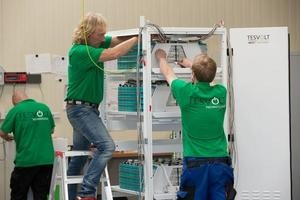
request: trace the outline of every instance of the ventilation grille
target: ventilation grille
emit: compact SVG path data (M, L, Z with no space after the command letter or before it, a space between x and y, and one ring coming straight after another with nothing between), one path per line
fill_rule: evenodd
M280 191L261 191L255 190L253 191L242 191L240 195L241 199L242 200L281 200L281 195Z

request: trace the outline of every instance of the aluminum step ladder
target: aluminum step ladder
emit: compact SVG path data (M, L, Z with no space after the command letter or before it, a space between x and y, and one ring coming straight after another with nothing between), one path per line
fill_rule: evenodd
M71 184L78 184L82 183L83 177L82 175L78 176L67 176L68 161L68 157L81 156L92 156L94 152L88 151L55 151L55 158L53 168L49 193L49 200L54 200L56 186L60 184L60 200L69 200L68 195L68 185ZM102 187L102 199L105 200L113 200L113 199L109 177L109 176L107 168L106 166L104 172L102 175L101 179L100 179Z

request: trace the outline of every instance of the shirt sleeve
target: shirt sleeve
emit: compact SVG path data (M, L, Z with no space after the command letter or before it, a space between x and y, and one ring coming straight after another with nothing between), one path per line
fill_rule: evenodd
M112 40L112 36L105 36L105 40L104 41L100 46L100 48L109 48Z
M15 114L15 113L13 109L9 111L5 118L5 120L4 120L2 125L1 128L2 131L7 134L8 133L14 132L14 128Z
M185 81L180 79L176 79L172 81L171 88L172 94L176 101L180 106L183 106L187 104L189 100L189 85L191 84Z
M76 70L80 71L84 70L84 71L89 69L90 68L94 68L96 63L97 65L101 63L100 61L99 63L99 58L104 49L102 48L97 48L85 45L78 45L69 57L70 60L69 61L71 66L76 66Z
M171 86L171 90L174 97L176 99L180 97L180 92L181 94L180 90L186 85L186 82L184 80L176 79L172 81Z

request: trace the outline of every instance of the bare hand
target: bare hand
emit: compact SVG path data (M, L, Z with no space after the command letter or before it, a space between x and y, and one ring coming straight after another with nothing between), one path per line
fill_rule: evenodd
M4 138L6 141L10 141L14 140L14 139L13 135L9 134L8 134L7 135L6 134Z
M185 68L191 68L192 67L192 63L189 59L185 58L184 58L179 62L178 63L179 65Z
M157 49L159 50L156 50L155 55L157 60L159 61L161 59L166 59L167 55L165 51L161 49Z

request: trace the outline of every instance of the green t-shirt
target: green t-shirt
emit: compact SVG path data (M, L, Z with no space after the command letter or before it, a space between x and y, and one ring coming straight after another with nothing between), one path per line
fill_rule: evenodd
M44 104L37 102L32 99L27 99L22 101L17 104L8 112L2 125L1 130L5 133L13 133L16 146L16 155L14 163L16 167L26 167L53 164L54 158L54 149L51 135L53 130L55 126L54 122L53 117L49 108Z
M86 101L92 103L98 104L102 101L103 97L103 92L104 72L103 70L104 66L103 62L98 61L100 56L105 48L109 48L112 38L111 36L106 36L104 41L98 48L87 46L84 44L73 44L68 53L69 57L68 76L68 86L66 99L73 100L77 100ZM101 69L98 68L93 62L94 61Z
M179 105L181 111L183 134L183 155L186 157L219 157L228 156L227 143L226 137L224 131L223 125L226 107L226 88L223 86L218 84L214 86L210 86L210 84L205 82L199 82L195 84L186 82L179 79L177 79L172 82L171 89L174 97Z

